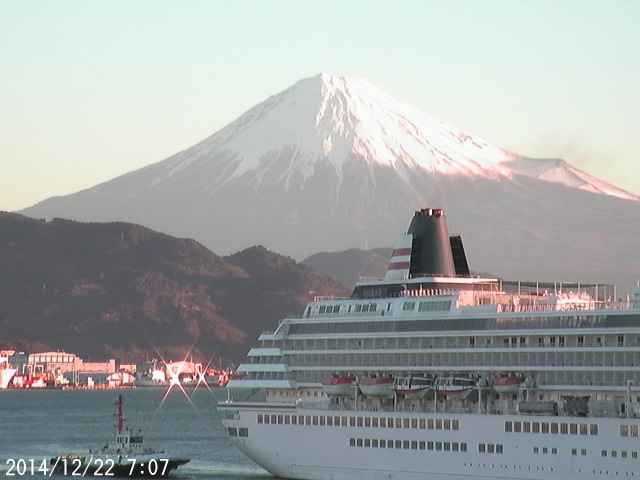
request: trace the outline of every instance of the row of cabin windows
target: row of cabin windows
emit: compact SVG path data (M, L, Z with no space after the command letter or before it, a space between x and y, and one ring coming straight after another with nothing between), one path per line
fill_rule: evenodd
M349 438L349 446L353 447L409 449L416 450L427 450L444 451L463 452L467 452L467 444L463 442L421 441L410 440L375 439L363 438Z
M371 417L360 417L304 415L272 414L258 414L257 420L258 424L302 425L358 427L409 429L452 430L459 430L459 419L430 419Z
M537 447L533 447L533 453L536 454L540 453L545 454L551 453L551 454L555 455L559 452L558 451L556 447L552 447L550 450L548 447L542 447L542 448L535 446ZM586 450L584 450L585 452L585 456L586 454Z
M585 316L583 321L582 317L573 316L561 317L521 317L465 318L448 319L439 318L395 321L360 322L352 320L348 322L333 322L328 324L324 322L294 322L289 325L289 335L331 334L348 333L386 333L481 330L495 333L506 330L572 328L570 329L589 328L615 328L636 327L640 319L640 315L607 315ZM623 335L598 336L593 339L584 335L579 335L578 345L591 346L624 346L625 339ZM406 302L402 309L412 310L415 308L415 302ZM546 346L545 337L540 336L541 342ZM640 344L640 337L636 337L636 345ZM632 338L626 338L630 343Z
M637 459L638 457L638 452L636 451L629 452L625 451L607 450L602 450L601 452L601 456L604 457L619 458L617 457L624 458L628 458Z
M638 437L639 435L639 429L640 429L638 425L621 425L620 428L620 435L624 437L630 436L633 437Z
M403 311L411 311L415 310L416 303L418 303L418 312L433 311L447 311L451 309L452 300L439 300L441 301L417 302L412 301L410 302L403 302Z
M549 433L554 434L589 435L598 435L598 424L559 423L551 422L505 421L505 432L528 433Z
M502 444L489 444L479 443L478 446L478 452L481 453L493 453L500 454L504 453L504 448Z

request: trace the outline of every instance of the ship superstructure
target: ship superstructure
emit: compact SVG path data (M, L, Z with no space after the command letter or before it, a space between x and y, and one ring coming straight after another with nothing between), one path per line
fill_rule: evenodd
M614 285L568 283L510 282L471 276L460 236L449 236L441 209L424 209L415 213L407 233L398 237L385 278L360 280L350 298L315 298L299 317L283 319L275 331L261 334L260 346L250 350L247 362L238 368L246 377L229 382L229 400L219 406L228 412L225 425L241 450L273 474L285 478L326 479L331 478L438 479L503 478L531 479L640 478L640 286L625 300L618 299Z

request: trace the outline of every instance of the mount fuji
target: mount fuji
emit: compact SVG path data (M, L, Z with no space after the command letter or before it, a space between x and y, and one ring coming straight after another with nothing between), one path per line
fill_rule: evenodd
M640 278L640 198L583 172L560 159L534 159L515 155L399 102L367 81L323 74L303 80L260 103L221 130L197 144L165 160L72 195L51 198L20 212L36 218L60 217L85 221L124 221L142 224L172 235L194 238L221 255L257 244L299 258L318 252L393 245L396 235L405 231L413 211L425 207L444 208L449 221L449 230L462 235L472 269L512 278L615 282L626 288Z

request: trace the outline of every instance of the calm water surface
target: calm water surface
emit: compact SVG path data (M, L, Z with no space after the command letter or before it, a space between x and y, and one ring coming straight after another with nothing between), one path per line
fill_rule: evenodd
M221 423L222 413L215 410L216 401L226 398L226 389L215 389L211 392L202 386L194 392L187 389L190 399L174 387L163 402L164 389L151 388L130 390L0 390L0 477L17 479L21 477L6 477L8 458L42 460L63 453L87 452L89 448L97 448L114 439L115 431L114 403L119 393L123 395L126 424L135 429L142 428L146 446L190 457L192 462L175 470L169 478L201 480L268 480L274 478L245 457L233 444L224 431Z

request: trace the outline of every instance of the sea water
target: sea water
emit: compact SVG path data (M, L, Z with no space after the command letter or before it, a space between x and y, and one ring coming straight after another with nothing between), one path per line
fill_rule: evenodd
M226 398L226 389L211 389L202 386L184 391L176 387L168 392L163 388L146 388L115 390L0 390L0 478L15 479L34 478L30 476L7 476L12 460L33 460L36 467L43 461L57 455L69 453L87 453L89 448L99 448L114 440L116 419L114 403L120 393L123 397L124 424L135 431L142 429L145 446L191 458L191 462L173 471L170 478L201 480L266 480L274 478L242 454L226 434L222 425L222 413L215 408L217 401Z

